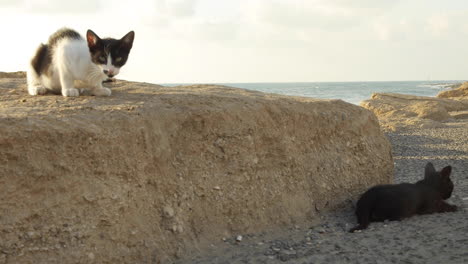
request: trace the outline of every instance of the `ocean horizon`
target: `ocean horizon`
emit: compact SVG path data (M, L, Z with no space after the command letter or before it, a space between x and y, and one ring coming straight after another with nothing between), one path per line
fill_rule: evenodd
M375 81L353 82L275 82L271 83L267 82L249 83L212 83L214 84L234 87L263 92L294 96L309 97L323 99L340 99L358 105L361 101L369 99L373 93L395 93L434 97L441 91L450 89L455 85L464 82L463 80L439 80L435 81ZM188 85L188 83L169 83L161 85L169 86Z

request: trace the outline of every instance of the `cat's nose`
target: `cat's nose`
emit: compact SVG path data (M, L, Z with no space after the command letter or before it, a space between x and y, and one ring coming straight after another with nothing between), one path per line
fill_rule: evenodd
M111 78L115 75L113 70L103 70L104 74L105 74L109 77L111 77Z

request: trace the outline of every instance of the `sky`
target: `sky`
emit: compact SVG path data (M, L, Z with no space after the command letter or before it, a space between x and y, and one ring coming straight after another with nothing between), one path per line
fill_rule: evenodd
M50 34L62 27L70 27L84 35L87 29L91 29L102 37L121 38L131 30L135 30L135 42L128 61L117 78L142 82L165 83L295 82L341 81L455 80L468 80L468 18L468 1L464 0L111 0L0 0L1 57L0 71L12 71L25 70L38 44L46 42Z

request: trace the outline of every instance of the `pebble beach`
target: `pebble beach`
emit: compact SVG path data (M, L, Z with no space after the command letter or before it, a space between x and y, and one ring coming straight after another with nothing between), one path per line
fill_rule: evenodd
M425 164L430 161L438 170L450 164L453 168L451 178L456 187L448 203L458 205L458 212L416 216L400 221L389 221L382 223L372 223L368 229L358 233L347 233L348 229L356 224L353 202L323 216L318 224L311 224L310 228L298 227L271 233L247 234L221 240L216 244L212 244L210 249L188 259L181 259L175 263L293 263L297 264L320 263L426 263L438 263L455 264L468 263L468 214L466 210L468 203L468 119L459 119L444 123L445 127L424 129L410 128L385 133L391 142L395 167L395 183L408 182L416 182L422 178Z

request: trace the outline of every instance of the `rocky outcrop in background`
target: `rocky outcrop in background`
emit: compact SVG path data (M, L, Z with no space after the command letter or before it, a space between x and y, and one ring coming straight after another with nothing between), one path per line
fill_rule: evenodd
M468 83L464 83L459 87L455 89L441 92L437 97L429 97L399 94L389 93L376 93L368 100L363 101L360 105L374 112L385 129L394 130L404 129L410 127L431 128L444 127L443 122L448 120L459 119L468 117L468 95L467 91Z
M463 98L467 100L468 100L468 82L465 82L463 83L457 87L453 87L455 88L450 90L440 92L437 96L439 98L458 98L462 99Z
M93 97L85 96L70 98L54 95L32 97L26 93L25 79L7 75L0 82L0 263L150 263L154 263L190 253L225 237L288 226L310 224L322 212L335 207L356 196L371 185L391 182L393 178L393 164L389 142L382 133L375 115L366 109L338 100L319 100L282 96L212 85L165 87L151 84L120 81L112 85L112 97Z

